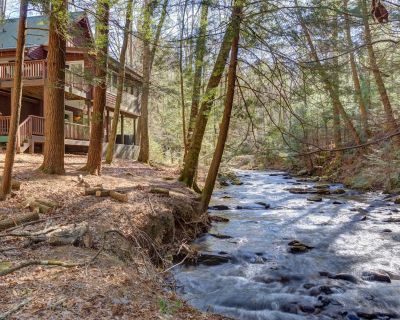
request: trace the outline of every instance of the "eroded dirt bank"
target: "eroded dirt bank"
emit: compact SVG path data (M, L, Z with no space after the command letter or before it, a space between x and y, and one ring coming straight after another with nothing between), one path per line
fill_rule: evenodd
M79 184L79 168L83 166L85 160L84 156L66 156L66 176L47 176L37 170L43 158L39 155L17 155L14 178L22 182L20 191L15 191L12 198L0 204L0 221L9 218L13 219L33 210L26 206L36 199L50 201L57 206L44 213L39 213L39 221L27 226L0 232L0 274L6 270L27 261L45 262L52 260L80 265L69 267L35 265L23 268L10 274L0 277L0 317L10 311L9 319L116 319L222 319L221 317L199 313L178 300L173 293L167 291L163 270L171 265L170 257L177 251L182 243L188 242L205 229L208 223L207 218L198 214L195 209L197 195L176 181L177 170L168 168L156 168L118 159L112 166L104 166L102 176L85 176ZM42 236L43 230L49 230L63 226L75 227L88 224L88 231L71 245L52 245L48 238ZM108 197L84 196L84 190L95 186L114 190L127 195L128 202L120 202ZM0 154L0 171L4 163L4 155ZM155 267L150 258L159 263L161 267ZM157 191L168 189L169 195Z

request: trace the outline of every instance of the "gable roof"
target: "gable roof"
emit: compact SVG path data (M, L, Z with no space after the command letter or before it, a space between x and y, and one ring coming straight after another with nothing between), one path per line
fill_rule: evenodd
M48 16L43 15L41 16L32 16L27 18L27 22L26 43L25 47L32 47L36 46L45 45L48 43L48 36L49 20ZM8 19L4 21L4 23L0 24L0 50L5 49L16 48L16 42L18 27L19 17L14 19ZM84 12L70 12L70 17L72 21L76 22L81 20L87 16Z

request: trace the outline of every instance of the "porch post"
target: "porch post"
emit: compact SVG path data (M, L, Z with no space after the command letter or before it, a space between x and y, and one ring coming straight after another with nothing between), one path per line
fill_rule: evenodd
M109 109L107 109L106 116L106 139L108 143L109 137L109 123L110 123L109 119L110 115L109 113Z
M134 117L132 118L133 122L132 120L133 124L133 145L137 144L136 143L136 117Z
M121 115L121 144L125 144L124 141L124 117L122 113Z

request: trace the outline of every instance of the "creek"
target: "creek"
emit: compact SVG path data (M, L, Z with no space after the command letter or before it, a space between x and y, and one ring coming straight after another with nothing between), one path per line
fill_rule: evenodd
M347 189L337 184L322 185L321 183L295 179L283 172L236 171L243 184L224 187L215 191L210 208L210 215L227 218L230 222L214 222L210 231L191 244L209 259L199 260L200 264L175 267L174 275L180 296L198 309L228 316L234 319L256 320L327 319L394 319L400 317L400 207L387 199L382 193L373 192L365 193ZM308 188L312 194L290 193L288 188Z

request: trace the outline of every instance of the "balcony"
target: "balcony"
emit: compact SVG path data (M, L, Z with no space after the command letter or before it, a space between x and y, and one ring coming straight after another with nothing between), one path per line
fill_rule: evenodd
M24 61L23 73L22 75L24 82L24 86L44 86L44 81L47 77L47 62L43 60ZM65 89L66 93L78 99L81 98L90 98L91 94L91 86L85 82L82 76L73 74L69 69L65 69ZM0 75L1 87L10 88L13 86L12 80L13 82L15 71L15 65L14 61L9 63L0 63Z
M123 92L122 100L120 110L132 114L136 116L140 116L140 105L138 101L138 97L135 96L126 92ZM114 88L110 88L107 90L106 99L106 105L109 107L114 109L116 101L117 92Z

